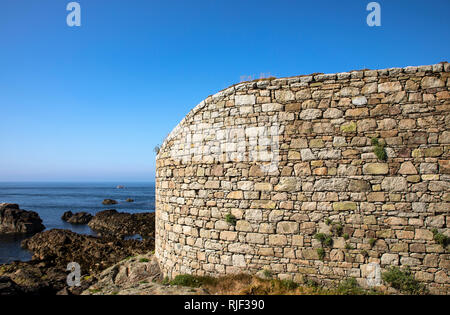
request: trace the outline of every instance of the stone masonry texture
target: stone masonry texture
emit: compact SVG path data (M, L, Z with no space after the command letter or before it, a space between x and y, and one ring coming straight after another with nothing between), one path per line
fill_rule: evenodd
M448 250L434 240L432 229L449 236L450 168L450 63L441 63L428 66L355 71L335 74L319 74L277 79L265 79L237 84L207 98L192 110L168 136L157 155L156 174L156 256L166 277L173 277L178 274L215 275L269 271L278 278L301 282L311 278L326 285L350 277L355 278L365 287L370 266L378 263L382 272L391 266L409 267L416 278L425 284L431 293L450 294L449 275L450 256ZM381 161L374 153L373 138L383 145L387 158ZM319 233L332 237L332 244L324 245L314 236ZM324 248L323 258L317 251Z

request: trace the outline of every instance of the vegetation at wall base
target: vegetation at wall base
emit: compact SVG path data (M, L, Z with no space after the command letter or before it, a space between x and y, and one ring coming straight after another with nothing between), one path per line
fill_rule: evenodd
M392 267L382 274L382 279L396 289L403 293L416 295L421 294L425 294L426 290L423 284L416 280L407 267L403 270L398 267Z
M322 286L316 281L312 279L305 279L304 283L300 284L290 280L268 279L263 279L253 275L240 274L224 276L216 278L205 276L184 275L177 275L172 281L165 280L165 284L170 285L176 285L197 288L201 287L210 294L229 295L364 295L383 294L379 291L362 289L354 278L349 278L342 281L333 288L327 288ZM268 269L264 271L270 272Z

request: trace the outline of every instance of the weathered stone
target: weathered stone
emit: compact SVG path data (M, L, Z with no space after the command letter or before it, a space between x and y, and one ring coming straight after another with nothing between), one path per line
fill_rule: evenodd
M293 234L298 232L299 227L298 223L294 222L279 222L277 225L277 233L280 234Z
M317 158L312 152L310 149L302 149L301 152L301 158L303 161L307 161L316 160Z
M444 87L445 85L445 83L441 80L439 78L433 77L424 77L421 82L421 85L423 89L433 88Z
M341 110L334 108L329 108L323 113L323 117L326 118L335 119L339 118L343 116L343 112Z
M386 253L381 256L381 264L384 265L390 265L388 266L394 265L398 265L399 263L399 258L398 254L392 254Z
M395 191L393 192L402 191L406 191L407 187L407 182L405 178L401 177L387 177L383 179L382 184L382 189L386 191Z
M359 97L354 97L352 100L352 104L353 104L357 106L362 106L367 104L367 98L364 96L357 96Z
M364 174L373 175L383 175L388 174L389 171L388 164L384 163L368 163L363 165L363 172Z
M355 180L351 179L349 183L348 190L352 192L358 192L369 191L371 190L371 186L367 181L363 180Z
M227 196L228 199L243 199L243 192L241 191L232 191L234 192L230 192Z
M406 175L413 175L417 174L417 171L413 164L409 161L407 161L402 164L398 172L399 174Z
M378 86L378 92L381 93L388 93L397 92L402 90L402 86L401 86L400 82L387 82L385 83L380 83Z
M322 111L319 109L305 109L300 112L300 119L307 120L317 119L318 118L322 116Z
M299 182L296 178L292 177L284 177L286 178L281 178L279 184L275 186L275 191L286 191L290 192L299 190Z
M236 95L235 98L235 104L236 106L247 105L252 105L256 104L256 99L255 95Z
M236 223L236 227L235 227L237 231L247 232L251 232L253 230L251 225L248 221L242 220L238 220Z
M276 91L275 92L275 96L276 100L283 103L289 101L291 101L295 99L295 96L293 92L288 90L278 90Z
M354 122L349 122L351 123L342 124L340 128L342 132L355 132L357 127L356 123Z
M357 206L355 202L336 202L334 203L333 204L333 209L337 211L341 211L356 210L357 208Z
M317 191L345 191L347 187L348 183L348 180L344 178L332 178L330 179L320 179L315 182L314 186L314 190Z
M269 235L269 244L271 245L282 246L287 244L287 239L285 235Z
M260 191L272 191L273 187L272 188L272 184L268 183L255 183L255 187L254 185L255 190Z

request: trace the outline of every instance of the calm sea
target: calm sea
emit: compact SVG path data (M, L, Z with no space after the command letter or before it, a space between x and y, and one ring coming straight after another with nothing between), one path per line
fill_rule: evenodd
M61 217L65 211L79 212L84 211L94 215L100 211L108 209L115 209L119 211L133 213L154 211L155 205L155 190L154 183L147 182L123 183L71 183L67 182L49 183L38 183L34 182L26 183L12 183L0 182L0 203L18 203L21 209L34 211L39 214L47 230L57 228L68 229L81 234L96 235L87 225L75 226L62 221ZM15 236L9 237L0 237L0 264L17 260L28 261L31 257L31 253L20 248L20 243L24 238ZM106 206L101 204L104 199L115 199L119 204ZM127 197L136 201L132 203L126 202ZM117 189L117 185L123 185L125 189Z

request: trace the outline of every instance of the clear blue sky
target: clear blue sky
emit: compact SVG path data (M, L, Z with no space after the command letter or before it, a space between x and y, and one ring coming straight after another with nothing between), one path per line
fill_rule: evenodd
M280 77L319 72L329 73L359 69L431 64L449 59L450 0L388 0L380 1L382 12L382 26L370 28L366 23L368 0L315 1L259 0L182 0L178 1L124 0L80 0L82 26L71 28L66 25L68 0L0 0L0 181L53 180L111 180L115 181L138 180L154 180L155 156L153 149L194 106L209 95L239 81L241 76L268 73Z

